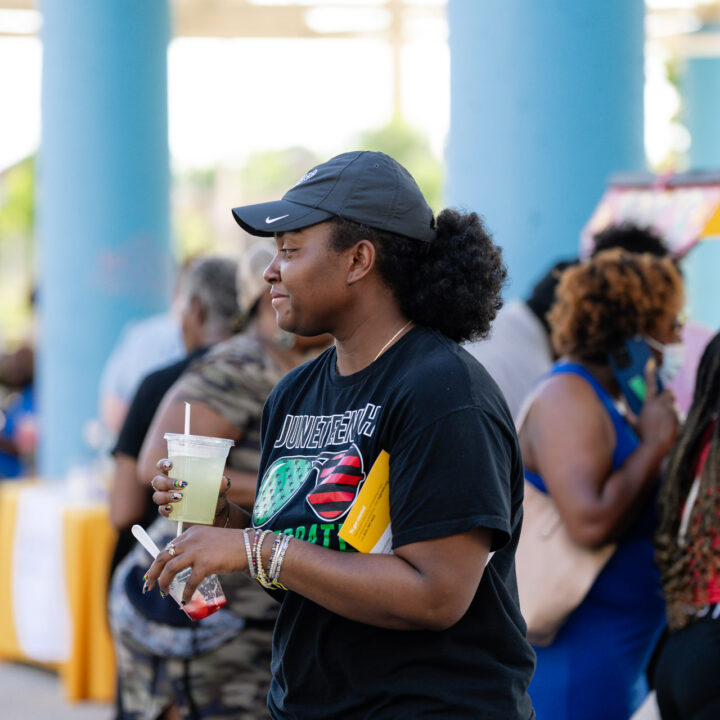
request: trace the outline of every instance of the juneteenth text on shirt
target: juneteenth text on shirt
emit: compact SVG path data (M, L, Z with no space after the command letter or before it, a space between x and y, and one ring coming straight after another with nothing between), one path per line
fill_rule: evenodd
M371 438L375 429L381 406L368 403L363 408L356 410L348 410L341 414L325 415L297 415L287 414L280 433L274 444L274 448L319 448L352 443L360 434Z

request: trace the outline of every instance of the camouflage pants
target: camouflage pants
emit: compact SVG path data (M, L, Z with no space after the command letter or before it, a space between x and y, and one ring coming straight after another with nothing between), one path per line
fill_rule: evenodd
M272 632L268 630L246 629L231 641L206 654L188 660L165 658L152 655L125 637L116 643L119 685L119 705L122 709L122 720L156 720L171 704L177 704L183 720L265 720L269 718L266 701L270 680L270 652Z

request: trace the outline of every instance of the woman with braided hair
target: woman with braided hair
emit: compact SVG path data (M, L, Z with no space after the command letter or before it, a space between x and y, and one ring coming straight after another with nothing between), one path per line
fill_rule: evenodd
M670 454L659 498L660 520L655 540L657 564L660 570L667 611L669 635L658 660L655 674L658 702L664 720L715 720L720 717L720 575L719 530L720 504L720 332L711 341L701 358L692 405L683 428Z

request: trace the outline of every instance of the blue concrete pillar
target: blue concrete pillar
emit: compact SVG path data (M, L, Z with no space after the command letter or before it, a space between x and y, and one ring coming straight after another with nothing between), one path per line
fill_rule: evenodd
M505 297L523 296L557 258L577 255L580 232L602 194L611 172L644 169L643 116L643 80L644 0L607 0L603 2L579 2L572 0L478 2L474 0L448 0L451 65L451 120L447 152L447 205L480 212L504 253L511 281Z
M689 156L690 170L712 170L720 172L720 57L689 57L685 63L682 85L683 118L691 137ZM689 310L694 318L714 328L720 328L720 285L717 280L720 267L720 239L702 241L692 249L685 261L686 283ZM720 33L720 25L708 25L701 32Z
M168 0L43 0L43 70L42 135L38 179L39 298L40 312L38 375L41 443L39 457L40 474L50 479L59 478L71 467L88 462L91 455L82 435L86 422L97 416L97 394L100 372L120 329L128 320L166 308L169 277L169 170L167 128L167 45L169 38Z
M693 247L683 262L683 270L687 300L687 313L695 320L711 328L720 330L720 288L718 284L718 277L720 269L720 239L716 238L702 241Z
M691 57L686 60L682 82L683 118L690 133L691 143L689 154L690 170L720 170L720 53L715 57ZM720 33L720 24L703 28L705 32Z

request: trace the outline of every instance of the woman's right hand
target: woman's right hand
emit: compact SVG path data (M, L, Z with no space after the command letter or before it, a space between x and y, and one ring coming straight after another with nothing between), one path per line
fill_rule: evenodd
M636 423L636 429L643 443L655 445L663 457L670 450L677 436L678 424L678 417L673 394L670 390L664 390L660 393L657 392L657 366L654 359L649 359L645 368L646 396Z
M156 467L162 474L154 476L151 481L151 485L154 491L152 498L154 503L159 506L159 514L172 519L173 503L179 502L183 496L183 490L188 484L185 480L169 478L169 473L173 466L172 462L166 457L157 462ZM229 507L226 495L230 487L230 480L223 475L222 482L215 513L214 526L222 525L228 515Z

